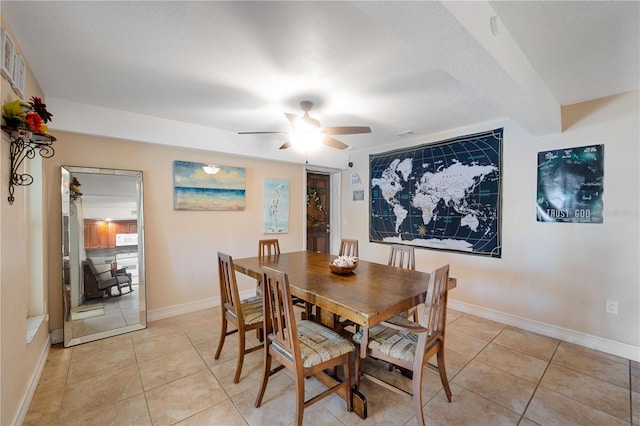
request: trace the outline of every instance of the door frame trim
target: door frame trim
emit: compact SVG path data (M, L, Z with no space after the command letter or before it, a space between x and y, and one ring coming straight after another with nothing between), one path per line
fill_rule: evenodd
M303 200L305 200L303 211L304 224L303 229L303 250L306 250L307 244L306 217L307 173L312 173L330 175L330 212L329 216L330 224L330 245L329 252L332 254L337 254L339 249L341 230L341 169L327 168L307 165L304 169L303 180Z

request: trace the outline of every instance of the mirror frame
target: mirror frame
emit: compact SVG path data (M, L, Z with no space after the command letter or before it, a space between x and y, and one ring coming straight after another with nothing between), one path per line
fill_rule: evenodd
M62 276L62 298L64 347L68 347L147 328L145 261L144 238L143 186L143 171L73 166L62 165L61 170L61 189L62 203L61 210L62 232L61 258ZM109 175L132 176L136 178L137 231L138 235L138 283L139 311L140 323L103 331L97 333L74 337L72 333L71 320L67 313L66 286L71 284L66 284L65 271L65 248L69 252L71 236L69 230L69 221L71 200L70 187L70 176L75 173ZM80 269L80 264L76 265Z

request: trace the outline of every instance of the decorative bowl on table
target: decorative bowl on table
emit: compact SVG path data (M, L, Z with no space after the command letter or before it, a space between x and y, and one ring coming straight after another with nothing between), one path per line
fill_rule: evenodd
M352 273L356 268L358 264L358 258L353 256L340 256L333 260L329 265L330 270L334 273L340 275L344 275Z

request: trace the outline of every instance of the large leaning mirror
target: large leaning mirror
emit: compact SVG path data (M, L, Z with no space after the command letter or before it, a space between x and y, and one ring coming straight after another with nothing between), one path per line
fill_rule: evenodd
M62 242L64 345L66 347L145 328L146 324L144 243L143 198L142 171L136 171L70 166L63 166L61 170L62 180Z

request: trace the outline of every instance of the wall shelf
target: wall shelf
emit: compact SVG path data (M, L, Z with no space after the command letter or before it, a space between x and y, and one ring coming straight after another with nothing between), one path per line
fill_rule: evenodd
M18 171L26 158L33 159L37 152L43 158L51 158L55 153L52 145L56 138L50 135L31 132L24 129L19 129L2 125L2 131L8 135L10 142L10 165L9 188L9 195L8 200L11 205L15 200L14 195L14 186L27 186L33 183L33 177L26 173L19 173Z

